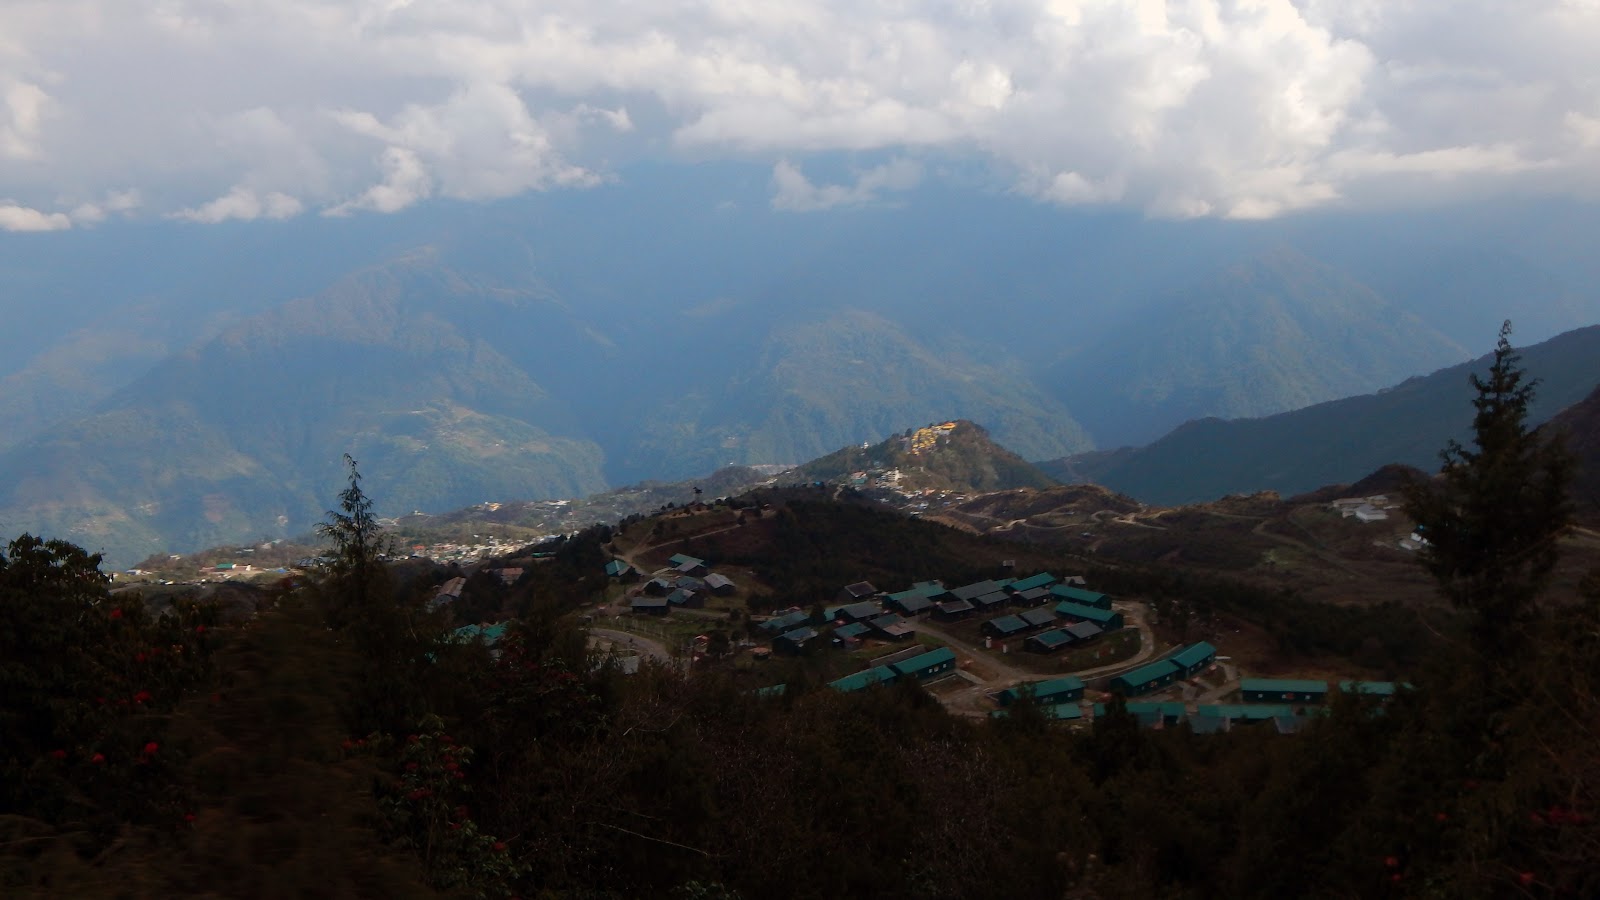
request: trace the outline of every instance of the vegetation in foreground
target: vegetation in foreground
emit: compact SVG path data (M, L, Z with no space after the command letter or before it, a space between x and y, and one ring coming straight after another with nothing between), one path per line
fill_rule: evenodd
M1413 485L1410 510L1431 537L1428 566L1471 624L1467 639L1431 644L1407 690L1381 708L1347 695L1297 737L1244 728L1222 735L1143 731L1117 703L1084 734L1052 728L1025 704L997 723L953 719L914 684L849 695L797 684L780 697L757 697L716 677L687 680L651 666L630 678L590 658L570 613L589 598L585 579L604 559L602 529L565 540L521 596L518 622L495 650L456 641L419 591L376 562L380 542L356 474L326 526L333 562L315 584L284 590L249 623L225 628L203 607L154 611L107 593L95 558L69 545L21 537L0 558L0 766L0 884L10 896L911 897L1595 896L1599 891L1600 582L1574 603L1546 603L1547 553L1566 526L1562 459L1525 430L1526 390L1506 342L1480 388L1476 445L1448 451L1443 478Z

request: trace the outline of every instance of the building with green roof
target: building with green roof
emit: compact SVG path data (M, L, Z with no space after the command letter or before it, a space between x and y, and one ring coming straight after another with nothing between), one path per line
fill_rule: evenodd
M1062 601L1054 607L1056 614L1073 622L1086 621L1094 623L1104 631L1119 631L1124 625L1123 613L1066 601Z
M927 680L954 670L956 666L956 654L948 648L939 648L904 661L891 664L891 668L903 677Z
M1162 660L1141 667L1113 678L1110 683L1110 689L1128 696L1140 696L1170 685L1181 677L1182 670L1170 660Z
M1248 678L1240 682L1241 699L1247 703L1324 703L1329 689L1326 682L1313 680L1274 679Z
M887 666L877 666L830 682L829 686L841 692L856 692L880 684L890 684L899 678L899 673Z
M1282 716L1294 716L1296 711L1289 705L1264 705L1226 704L1224 705L1201 705L1197 707L1197 714L1222 718L1238 723L1250 723L1266 721Z
M1068 647L1074 642L1074 638L1063 629L1051 629L1027 638L1025 642L1025 647L1036 652L1047 653L1057 652Z
M1112 608L1111 598L1106 594L1064 584L1056 584L1050 590L1051 594L1066 601L1086 606L1107 610Z
M1355 693L1385 698L1390 697L1397 693L1398 686L1393 682L1347 681L1340 681L1339 690L1346 693Z
M1083 715L1081 707L1076 703L1066 703L1041 707L1040 711L1045 718L1055 721L1071 721L1080 720ZM991 711L990 716L997 719L1008 717L1010 712L1007 708Z
M1185 648L1170 658L1182 671L1182 677L1186 678L1194 676L1208 667L1215 661L1217 653L1216 648L1207 642L1199 642Z
M1014 581L1004 587L1012 593L1020 593L1037 588L1048 588L1058 582L1057 577L1047 571L1032 576Z
M1082 700L1085 686L1083 680L1071 675L1043 681L1023 683L999 692L997 699L1001 706L1008 706L1026 696L1030 696L1040 705L1052 705Z
M980 628L984 633L995 637L1007 637L1027 631L1030 626L1020 617L1013 615L1006 615L984 622Z

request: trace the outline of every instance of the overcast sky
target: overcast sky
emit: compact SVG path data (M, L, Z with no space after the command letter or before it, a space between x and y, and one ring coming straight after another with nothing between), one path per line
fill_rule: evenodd
M976 162L997 186L1061 206L1116 204L1164 217L1264 218L1318 206L1429 203L1505 192L1594 195L1600 184L1600 0L892 0L0 0L0 230L82 228L125 216L199 221L388 214L437 198L492 199L537 190L580 190L620 177L631 160L735 159L771 167L771 208L799 213L874 203ZM854 162L824 178L819 158Z

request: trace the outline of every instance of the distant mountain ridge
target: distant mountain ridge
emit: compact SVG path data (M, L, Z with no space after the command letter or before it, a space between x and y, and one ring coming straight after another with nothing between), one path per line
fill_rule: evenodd
M1285 246L1229 268L1215 278L1192 286L1110 336L1060 362L1048 376L1102 448L1150 441L1174 424L1203 417L1241 418L1267 415L1385 387L1411 375L1468 359L1467 351L1352 278Z
M1438 455L1450 438L1465 442L1470 436L1472 391L1468 375L1486 370L1488 356L1406 381L1385 391L1343 399L1263 418L1230 420L1211 418L1190 422L1145 447L1082 454L1039 464L1042 469L1061 481L1090 481L1150 503L1169 505L1204 502L1226 495L1270 490L1293 495L1331 484L1351 482L1393 462L1433 471L1438 468ZM1588 396L1600 382L1600 325L1572 331L1520 350L1526 370L1541 381L1529 417L1539 424Z

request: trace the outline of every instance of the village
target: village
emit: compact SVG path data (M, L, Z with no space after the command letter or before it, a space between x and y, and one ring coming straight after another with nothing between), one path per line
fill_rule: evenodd
M749 618L748 638L716 647L706 632L685 637L677 654L667 649L674 636L709 630L738 615L738 582L698 558L679 552L648 573L622 558L606 563L605 574L619 590L619 599L597 611L610 635L638 635L606 646L657 649L655 654L692 673L698 664L729 660L751 672L782 658L829 657L833 666L854 669L827 682L829 688L849 694L909 681L920 683L954 715L1005 718L1022 702L1033 704L1046 719L1066 725L1091 723L1118 696L1143 727L1161 729L1186 724L1197 733L1215 733L1264 722L1279 733L1292 733L1325 708L1335 691L1383 700L1399 689L1391 682L1248 677L1208 640L1159 646L1147 604L1091 590L1083 577L1042 572L1021 578L1003 577L950 587L938 580L921 581L891 593L864 581L843 585L829 603L811 609L791 608ZM779 681L754 689L761 696L782 696L789 684ZM669 616L688 620L676 629L664 625Z

